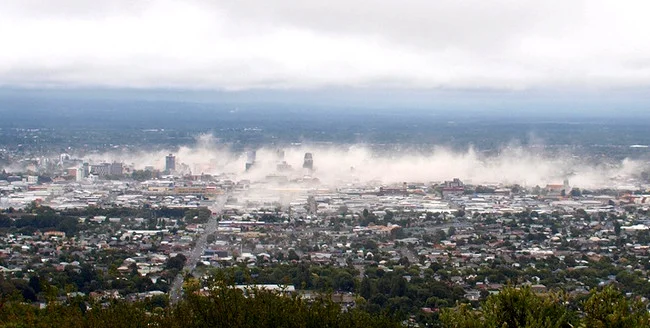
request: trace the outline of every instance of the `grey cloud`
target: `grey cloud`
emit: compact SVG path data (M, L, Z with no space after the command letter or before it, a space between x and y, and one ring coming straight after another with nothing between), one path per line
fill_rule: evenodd
M238 18L271 24L281 24L299 28L306 28L319 33L329 33L339 35L377 36L398 43L403 43L417 48L432 49L444 49L448 47L457 47L480 51L503 46L529 33L557 34L570 27L570 22L581 19L581 6L579 2L563 1L514 1L510 0L484 1L477 0L465 1L444 0L436 1L419 0L403 1L377 0L351 1L340 0L326 1L303 1L281 0L261 4L254 0L226 0L218 3L217 7Z
M612 0L527 1L523 0L410 1L366 0L354 1L334 0L328 1L178 0L115 0L98 2L75 0L45 1L26 0L0 2L0 37L3 47L0 57L0 85L70 85L238 89L259 88L379 87L473 89L489 88L515 90L544 87L642 87L650 84L650 74L644 64L650 56L649 22L641 15L649 5L642 1L622 3Z

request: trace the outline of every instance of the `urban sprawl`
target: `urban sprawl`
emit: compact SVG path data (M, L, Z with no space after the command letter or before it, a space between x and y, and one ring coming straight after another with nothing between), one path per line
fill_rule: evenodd
M165 167L137 169L122 163L89 163L66 154L54 159L31 161L12 172L2 171L0 181L0 266L3 294L19 293L27 300L45 307L47 296L63 301L76 296L107 302L112 299L175 302L183 296L186 282L195 280L204 290L214 276L221 276L242 289L249 285L309 297L326 294L345 307L363 306L371 312L386 307L409 314L411 320L426 321L426 317L459 303L480 301L510 284L528 285L535 291L561 290L578 297L593 288L614 283L631 296L650 297L650 215L650 186L647 181L623 181L626 186L587 190L571 185L570 176L554 184L535 186L463 183L463 177L449 177L449 181L430 181L387 184L375 181L328 185L319 181L314 165L317 154L306 153L300 169L279 160L276 173L259 180L239 179L237 174L193 174L182 168L172 153L165 158ZM242 171L256 169L255 152L250 152Z

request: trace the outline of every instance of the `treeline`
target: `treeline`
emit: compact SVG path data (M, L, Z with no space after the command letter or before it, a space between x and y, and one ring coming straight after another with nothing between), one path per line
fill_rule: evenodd
M364 278L360 281L356 289L364 301L360 306L369 312L374 314L389 313L394 316L402 319L406 319L415 314L418 322L436 322L435 317L422 312L422 308L438 309L452 306L464 298L465 293L462 287L451 285L447 282L439 281L430 276L426 279L422 279L414 272L403 272L399 270L388 272L370 267L366 269ZM411 276L409 281L403 276Z
M204 207L194 208L174 208L166 207L154 208L147 205L135 208L127 207L101 207L91 206L79 209L73 209L62 212L67 215L72 215L80 217L86 217L103 216L110 217L131 218L140 217L145 219L167 217L165 218L184 219L187 221L197 221L187 223L194 223L205 222L209 219L211 212L208 208Z
M416 314L416 322L428 322L433 320L431 316L423 315L421 309L425 307L434 308L442 308L454 306L457 302L464 299L465 292L462 287L450 285L448 278L442 270L438 271L444 281L435 280L433 270L427 270L424 278L419 276L419 271L414 267L410 269L402 267L396 268L392 271L385 271L376 267L370 266L365 267L364 278L358 279L359 273L354 267L349 266L344 268L325 265L311 265L304 263L300 263L292 265L280 265L249 268L243 265L220 269L215 269L211 274L222 275L226 281L236 284L281 284L292 285L298 290L312 290L325 293L332 292L350 292L360 296L358 307L366 312L376 315L389 315L400 320L408 320L411 314ZM408 281L404 276L410 277Z
M273 266L257 267L250 268L242 264L235 266L226 268L214 269L209 273L222 275L226 281L236 284L280 284L291 285L298 290L315 290L324 292L333 291L353 292L357 283L354 277L359 274L353 267L342 268L331 266L310 265L306 263L298 263L293 265L285 264L277 265ZM290 250L287 259L298 258L294 251Z
M359 272L352 267L342 268L327 266L316 266L299 263L295 265L283 265L249 268L243 265L217 270L211 274L222 274L225 280L235 284L281 284L292 285L297 289L305 289L323 292L350 292L358 295L356 307L373 315L388 315L398 320L413 320L421 324L440 325L440 313L461 303L468 302L463 288L450 282L451 273L445 271L438 265L425 271L422 278L414 267L398 267L391 271L385 271L373 266L365 267L363 278L358 278ZM616 295L625 301L624 292L642 296L647 281L636 275L622 271L611 271L612 266L602 261L594 264L595 268L602 268L603 272L576 270L567 274L547 269L528 271L502 266L493 269L487 268L476 273L476 281L484 281L487 277L491 281L506 284L510 282L531 280L533 276L539 276L551 290L559 290L568 285L567 278L579 279L576 275L595 276L580 278L589 282L586 286L595 292L599 283L598 277L609 272L618 272L616 287L609 287L610 293L614 290ZM573 318L577 318L584 313L583 306L589 295L578 294L572 297L562 296L567 303L563 307ZM557 294L533 294L527 286L520 289L506 287L500 297L510 293L532 299L537 303L537 298L552 297L558 298ZM476 300L453 310L476 312L472 308L485 308ZM496 296L491 296L487 290L480 290L480 298L489 300L488 306L494 302ZM631 304L640 304L630 300Z
M117 266L113 264L106 270L98 269L91 265L84 263L77 267L69 265L62 270L51 265L47 265L34 269L35 273L28 278L19 273L14 277L7 275L0 275L0 298L10 298L23 300L31 302L43 302L49 297L58 297L73 292L78 292L88 295L94 292L99 292L108 290L117 291L122 295L152 291L168 291L168 281L172 281L179 270L171 267L166 267L166 271L160 272L160 278L153 282L150 278L140 275L135 264L131 264L127 272L117 272Z
M128 218L132 218L141 217L147 219L160 218L164 217L169 218L182 219L185 224L197 223L203 223L207 222L211 215L211 211L205 207L186 209L188 208L171 208L165 207L157 208L153 208L146 206L135 208L118 207L106 208L91 206L80 209L70 209L58 211L46 206L40 206L33 204L21 211L11 210L6 210L5 213L0 213L0 229L10 230L25 234L31 234L38 230L42 231L55 230L64 232L69 236L75 235L78 231L83 230L84 226L79 221L79 217L90 218L97 216Z
M174 306L161 307L146 301L131 303L116 300L109 304L98 304L83 298L71 298L64 304L51 302L43 309L25 303L5 301L0 302L0 327L190 327L353 327L400 327L398 322L386 316L371 315L365 311L354 309L343 311L341 307L326 297L308 301L296 296L284 296L276 292L260 290L243 291L220 283L205 295L190 289L187 297Z
M541 328L585 327L594 328L617 327L625 328L650 327L650 317L647 307L647 303L639 299L629 299L618 290L611 285L598 290L594 289L585 300L576 300L563 293L552 293L539 294L535 293L528 287L517 288L511 287L506 287L497 294L491 295L483 302L478 310L472 309L469 304L462 304L450 309L444 309L440 315L440 320L444 327L455 328L476 328L480 327L491 328L514 327Z
M0 300L0 327L399 327L410 321L401 321L388 309L384 313L374 314L367 311L361 306L344 310L327 295L309 301L296 295L285 295L278 292L254 289L245 291L220 283L205 291L199 292L198 284L186 284L187 297L175 305L171 305L165 300L129 302L118 300L101 303L82 297L72 297L63 302L50 301L44 309L30 304L4 298ZM427 325L454 328L491 328L514 327L537 328L587 327L650 327L650 316L645 303L639 299L628 298L612 286L593 291L583 299L577 300L563 293L535 293L528 287L514 287L510 286L489 297L476 310L469 304L459 304L454 307L441 310L438 318Z
M32 234L38 230L44 231L51 230L63 231L70 236L76 234L79 230L79 226L78 217L51 212L47 212L32 214L22 214L19 219L13 218L7 214L0 213L0 230L10 230L26 234Z

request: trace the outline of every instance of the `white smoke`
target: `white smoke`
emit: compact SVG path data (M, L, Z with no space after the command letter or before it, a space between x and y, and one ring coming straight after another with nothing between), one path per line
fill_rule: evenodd
M166 154L175 154L177 163L185 164L193 174L234 174L237 178L260 181L271 175L285 175L290 179L311 175L327 185L343 185L357 182L362 183L377 181L386 184L406 182L435 182L449 180L456 177L474 184L516 184L530 186L562 183L565 178L569 178L571 186L583 188L598 188L611 187L616 183L628 182L643 169L645 164L640 161L626 159L618 163L591 163L584 159L568 154L546 153L538 141L537 146L527 148L514 144L505 146L495 155L481 154L471 147L462 152L443 147L435 147L427 154L420 151L378 152L365 145L340 146L332 145L327 146L303 144L284 147L284 161L293 167L289 172L278 172L277 165L280 161L277 154L279 148L269 146L256 149L256 163L249 171L245 171L246 151L233 152L229 145L221 143L211 135L201 135L194 146L183 146L176 150L112 152L87 156L86 161L121 161L138 169L150 166L159 169L164 169ZM309 171L302 168L304 156L308 152L313 153L314 171Z

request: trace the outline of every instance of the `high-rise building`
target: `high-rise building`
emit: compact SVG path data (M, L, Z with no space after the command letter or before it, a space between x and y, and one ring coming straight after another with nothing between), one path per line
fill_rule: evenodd
M87 174L85 174L85 169L86 171L87 167L82 166L76 168L75 176L75 180L78 181L82 181L86 176L87 178ZM88 163L83 163L86 164Z
M110 174L111 163L100 163L100 164L92 165L91 168L91 174L95 175L101 178L103 178Z
M248 151L247 154L247 159L245 167L246 171L247 171L255 164L256 156L256 151L252 150L254 151Z
M276 152L277 165L276 166L277 171L282 172L291 170L291 165L288 164L285 160L285 151L281 149L277 149Z
M111 163L109 171L110 175L115 176L119 176L123 175L123 163L119 162L114 162L112 163Z
M312 153L305 153L304 157L303 168L310 169L308 170L313 170L313 157Z
M59 165L62 166L66 166L66 165L71 159L70 155L69 155L65 153L61 153L59 159Z
M82 171L83 169L82 176L84 178L89 176L91 170L90 167L89 163L85 162L82 165Z
M171 154L169 154L165 159L165 171L170 172L172 172L176 170L176 165L175 156Z

